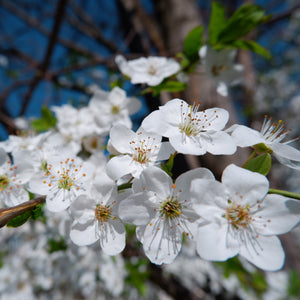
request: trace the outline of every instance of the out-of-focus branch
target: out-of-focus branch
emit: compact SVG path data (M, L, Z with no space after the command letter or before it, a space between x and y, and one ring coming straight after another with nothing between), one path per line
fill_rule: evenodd
M44 28L38 20L27 13L19 7L11 2L6 0L1 0L1 6L5 8L11 12L14 15L26 23L30 26L38 31L44 35L48 37L51 35L51 32ZM87 57L96 57L97 55L85 48L77 44L72 41L59 37L58 36L57 42L58 42L69 50L74 51L83 55Z
M113 52L117 52L118 51L118 47L111 41L107 39L100 33L100 29L96 27L91 18L83 11L81 7L77 6L74 2L69 5L72 9L80 19L81 21L75 18L70 15L67 16L67 19L75 28L99 43L99 44L103 45L109 49Z
M33 210L36 206L45 202L45 196L43 196L23 203L17 206L4 209L0 209L0 228L4 226L11 220L27 211Z
M270 26L277 22L291 17L292 14L298 9L300 9L300 4L298 4L296 5L284 12L275 16L265 23L265 25Z
M57 5L55 16L55 20L50 38L45 56L36 75L32 81L32 82L25 96L21 111L21 115L23 115L30 100L32 94L42 78L44 73L45 73L51 61L51 57L55 46L63 18L68 0L60 0Z
M127 0L127 2L131 2L132 7L136 12L137 17L140 21L140 22L144 27L146 32L148 33L151 40L158 50L159 54L163 56L167 55L166 45L165 47L164 40L158 26L158 25L154 18L147 14L146 13L144 9L139 0Z

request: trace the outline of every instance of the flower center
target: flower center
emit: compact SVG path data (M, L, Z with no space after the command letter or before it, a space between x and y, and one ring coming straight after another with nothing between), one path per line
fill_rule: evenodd
M281 120L280 120L276 123L272 122L272 117L267 117L269 116L265 115L264 121L260 132L265 139L270 142L275 142L273 141L280 142L286 135L287 137L288 132L292 131L291 129L287 130L285 124L286 123ZM295 139L288 142L290 142L294 141L298 138Z
M157 148L157 145L154 145L155 139L148 136L146 139L142 139L137 141L138 142L134 141L129 142L130 145L133 146L133 160L134 160L142 164L143 164L147 163L150 159L153 149ZM143 133L139 132L138 135L140 135Z
M153 76L156 75L157 71L155 67L152 65L150 65L147 71L148 74Z
M58 188L66 189L66 190L70 191L71 188L73 184L73 180L69 177L69 170L64 170L64 171L61 175L60 173L60 178L58 184Z
M182 212L182 207L178 200L174 198L168 198L168 199L164 201L161 203L160 212L161 216L172 220L172 219L176 218L180 216Z
M4 190L9 184L9 180L8 176L4 175L0 175L0 190Z
M224 217L228 220L229 224L231 224L235 229L239 229L240 227L245 228L248 226L251 220L250 213L249 205L243 206L239 204L233 203L229 200L228 203L230 204L227 209Z
M95 216L98 221L102 224L108 221L112 216L112 208L108 205L103 205L97 204L95 210Z
M116 115L119 114L120 111L120 107L116 105L113 105L111 108L111 113Z
M213 67L212 65L211 72L213 75L213 76L217 77L221 75L220 74L221 72L226 70L227 68L226 66L222 65L214 65Z

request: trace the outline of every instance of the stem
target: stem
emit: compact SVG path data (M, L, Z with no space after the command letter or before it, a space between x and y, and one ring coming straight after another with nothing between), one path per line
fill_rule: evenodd
M118 191L119 191L133 187L132 186L132 182L134 178L135 177L131 177L131 179L126 183L122 184L117 187Z
M256 150L254 150L246 161L242 166L244 168L247 163L252 159L257 156L257 154Z
M268 192L270 194L277 194L282 195L287 197L296 199L300 200L300 194L298 193L291 192L282 190L275 189L271 189L271 187Z

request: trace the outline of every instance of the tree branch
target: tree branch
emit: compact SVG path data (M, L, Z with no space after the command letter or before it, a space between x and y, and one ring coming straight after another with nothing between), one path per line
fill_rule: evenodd
M42 196L37 198L23 203L17 206L9 208L4 209L0 209L0 228L4 226L10 221L14 218L22 214L27 211L33 210L36 206L45 202L45 196Z
M23 115L30 100L32 94L42 78L48 67L51 61L51 57L55 46L63 18L68 0L60 0L57 5L55 16L55 20L52 31L49 41L46 53L43 61L41 64L39 69L30 86L28 91L25 96L21 111L21 115Z

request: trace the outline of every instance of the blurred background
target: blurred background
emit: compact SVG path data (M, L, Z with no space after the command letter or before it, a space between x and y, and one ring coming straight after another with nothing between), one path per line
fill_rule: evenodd
M182 50L184 39L189 31L199 25L208 25L212 1L196 0L120 0L101 1L87 0L0 0L0 140L6 140L9 134L18 134L23 118L29 119L39 117L42 106L62 105L68 103L78 108L86 106L96 86L108 91L113 83L123 79L114 61L115 54L122 54L128 59L153 55L173 57ZM105 284L101 293L91 284L95 281L106 282L99 274L96 280L87 265L76 270L79 275L74 280L79 286L68 286L72 291L64 291L70 277L62 275L62 262L66 264L66 269L75 264L77 254L81 258L91 255L83 250L66 261L60 251L53 251L56 256L46 274L42 278L33 257L27 260L27 270L18 283L21 291L30 286L30 293L21 295L21 299L95 299L117 298L132 299L256 299L263 294L251 291L261 289L265 292L263 284L279 288L281 282L286 293L271 295L269 299L287 299L299 293L300 252L300 229L281 237L287 256L283 274L279 273L270 279L263 278L248 265L233 261L227 265L219 266L203 263L199 265L188 262L189 253L182 253L183 264L189 265L189 273L181 270L180 264L167 267L149 266L144 260L132 259L133 255L128 248L120 268L127 270L121 280L131 287L115 294ZM265 114L286 121L287 127L292 129L291 139L300 135L300 3L296 0L272 0L248 1L224 0L219 2L225 6L228 17L243 3L260 4L272 18L249 35L270 51L273 58L267 60L247 51L239 51L237 59L245 68L243 83L231 89L228 98L218 95L212 82L201 74L201 70L189 76L188 89L181 93L162 92L159 98L150 95L140 96L141 86L133 86L127 81L122 83L129 96L139 96L144 108L134 117L135 129L145 115L167 101L176 97L189 101L200 100L203 108L216 106L226 108L230 113L230 124L241 123L259 130ZM22 259L13 229L2 228L0 234L0 299L9 299L1 297L1 287L10 284L15 291L14 280L4 277L19 264L26 266ZM206 155L200 158L179 155L175 162L177 175L189 169L200 166L209 167L219 178L228 163L242 164L248 157L248 150L240 151L229 157ZM300 172L280 166L274 160L274 167L269 177L272 187L285 189L300 193ZM239 285L248 287L249 293L243 288L238 289L229 279L233 269ZM5 269L6 255L13 257L17 252L19 261L12 262L9 268ZM100 261L105 265L107 258L92 258ZM4 236L9 243L3 247ZM38 258L47 261L47 255ZM53 268L60 266L61 272ZM109 264L107 273L113 268ZM16 292L11 299L17 299ZM248 274L257 274L253 278Z

